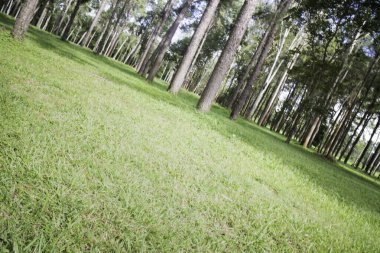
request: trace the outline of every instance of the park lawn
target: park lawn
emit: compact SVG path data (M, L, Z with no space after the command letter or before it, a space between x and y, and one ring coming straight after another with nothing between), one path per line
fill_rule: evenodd
M157 252L380 252L380 185L375 181L334 164L296 145L286 145L281 137L244 120L230 121L226 110L216 106L207 115L194 110L198 98L186 91L175 97L165 91L166 84L161 82L149 83L137 75L132 68L112 60L95 55L90 51L61 41L56 37L32 28L23 42L16 42L9 36L13 20L1 15L0 23L0 252L83 252L118 252L122 251Z

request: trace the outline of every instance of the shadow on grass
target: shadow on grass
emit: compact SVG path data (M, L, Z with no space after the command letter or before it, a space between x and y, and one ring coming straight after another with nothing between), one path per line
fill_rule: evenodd
M296 144L286 144L284 137L265 128L260 127L251 122L247 121L243 119L239 119L235 122L228 119L229 111L216 105L212 109L209 115L205 115L204 119L208 122L212 129L229 138L234 135L247 144L265 152L268 152L275 155L278 160L306 176L310 181L314 182L325 190L327 194L338 198L339 200L351 205L374 212L379 212L380 204L380 187L377 183L370 180L365 177L341 168L336 164ZM194 113L197 100L196 96L183 91L176 97L166 91L166 86L156 82L152 84L143 83L135 84L118 77L106 73L107 78L118 84L130 87L149 96L153 99L163 101ZM365 193L366 197L362 198Z
M214 130L227 137L234 135L249 145L261 150L275 155L277 159L305 175L312 181L325 190L329 195L336 196L341 200L345 202L373 212L379 212L380 206L380 188L378 184L364 177L346 169L344 169L314 153L304 149L300 146L292 144L290 145L286 144L283 137L264 128L259 127L251 122L241 119L233 122L228 119L229 114L228 110L219 106L213 106L209 115L205 115L204 118ZM41 48L52 50L59 55L66 58L77 62L83 65L89 65L99 69L104 77L120 85L125 85L154 99L164 101L175 106L194 113L196 104L198 99L196 95L182 90L177 97L165 91L167 86L161 81L151 83L137 74L132 68L123 64L102 56L97 55L88 49L82 48L67 42L63 42L57 37L33 27L29 30L28 38L37 43ZM14 20L0 13L0 21L5 28L10 30ZM101 64L105 64L112 68L120 71L123 75L114 75L106 70L100 69ZM366 198L361 197L366 193ZM369 202L368 199L374 200Z

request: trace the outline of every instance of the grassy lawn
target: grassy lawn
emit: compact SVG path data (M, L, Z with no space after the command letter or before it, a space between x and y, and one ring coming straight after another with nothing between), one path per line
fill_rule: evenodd
M210 114L199 113L194 109L198 98L184 91L177 97L167 93L163 83L147 83L130 67L94 54L88 50L66 43L46 33L32 29L24 42L16 42L8 35L13 21L4 16L0 17L0 252L79 252L83 251L104 252L136 251L141 252L265 252L380 252L380 186L377 182L326 161L317 155L294 145L286 145L281 137L243 120L229 122L226 110L215 106Z

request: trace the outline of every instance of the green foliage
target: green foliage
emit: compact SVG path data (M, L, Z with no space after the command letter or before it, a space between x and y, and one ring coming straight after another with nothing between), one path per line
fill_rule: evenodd
M178 97L168 94L163 83L149 84L137 75L134 70L122 64L94 54L88 50L62 42L58 38L32 28L23 43L15 42L10 35L11 20L0 15L1 22L6 28L0 31L0 123L0 252L52 252L56 251L77 252L89 251L96 252L250 252L377 252L379 248L380 228L380 185L361 175L340 167L294 145L286 145L281 137L245 121L232 122L227 119L228 111L215 106L210 114L201 114L194 109L198 97L182 91Z

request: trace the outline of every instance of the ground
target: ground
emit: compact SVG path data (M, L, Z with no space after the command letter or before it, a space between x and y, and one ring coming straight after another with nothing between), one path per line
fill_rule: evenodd
M360 174L346 169L296 145L286 145L282 137L241 119L236 122L230 121L226 110L216 106L207 114L196 112L195 107L198 97L184 91L175 96L166 92L166 84L160 82L150 83L139 77L132 68L112 60L94 54L90 51L61 41L56 37L33 28L23 42L15 42L9 34L13 20L0 15L0 252L44 252L67 251L118 252L122 251L161 252L380 252L380 184Z

